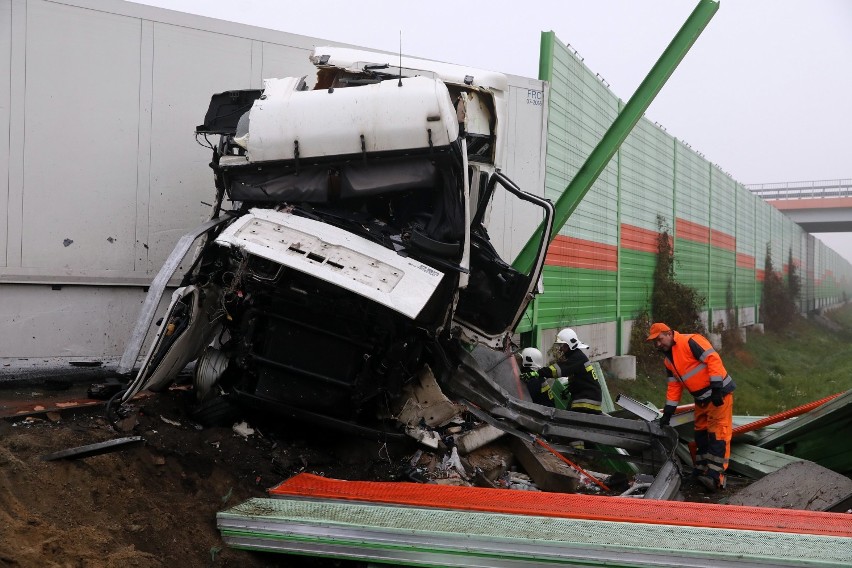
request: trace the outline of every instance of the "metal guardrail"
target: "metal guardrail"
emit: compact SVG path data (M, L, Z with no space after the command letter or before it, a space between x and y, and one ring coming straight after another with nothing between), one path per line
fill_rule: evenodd
M836 180L827 180L749 184L744 186L752 193L766 199L787 199L852 197L852 179L838 179Z

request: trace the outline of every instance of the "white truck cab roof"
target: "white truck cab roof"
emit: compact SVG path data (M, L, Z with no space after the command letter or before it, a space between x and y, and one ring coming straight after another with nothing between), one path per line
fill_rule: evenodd
M508 80L504 74L460 65L432 61L404 56L339 47L321 46L315 48L310 60L317 68L336 68L354 72L362 72L366 66L374 70L386 67L389 74L400 74L404 76L431 75L449 84L464 85L470 88L477 88L504 91L508 89Z

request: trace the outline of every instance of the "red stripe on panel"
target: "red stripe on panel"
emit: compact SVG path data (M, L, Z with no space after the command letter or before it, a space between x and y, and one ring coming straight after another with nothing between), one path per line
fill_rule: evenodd
M658 246L659 232L627 224L621 224L621 242L622 248L641 252L658 253Z
M609 271L616 271L618 254L616 246L604 244L586 240L558 235L549 246L545 261L546 265Z
M755 269L755 259L753 256L742 253L736 253L736 263L738 267L751 269Z
M712 229L710 230L711 236L711 245L730 251L736 251L736 241L734 236Z
M765 278L765 271L762 269L757 269L756 272L756 277L758 281L763 282Z
M677 217L675 233L677 238L688 240L704 244L710 244L710 233L708 228L699 224L679 218Z

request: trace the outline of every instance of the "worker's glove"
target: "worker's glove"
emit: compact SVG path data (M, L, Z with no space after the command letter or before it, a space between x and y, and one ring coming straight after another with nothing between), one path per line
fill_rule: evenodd
M664 409L662 415L659 420L660 426L669 426L671 418L674 413L675 407L666 405Z
M525 382L529 381L531 379L538 378L539 376L539 372L534 370L532 371L531 371L520 374L520 379Z
M714 388L711 392L711 400L714 406L722 406L723 402L723 394L721 388Z

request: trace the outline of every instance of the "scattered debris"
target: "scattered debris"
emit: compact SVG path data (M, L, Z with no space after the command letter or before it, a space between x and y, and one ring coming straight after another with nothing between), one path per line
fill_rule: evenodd
M160 417L161 421L171 425L179 427L182 426L182 423L178 421L169 419L161 415Z
M144 439L140 436L132 436L99 443L91 444L64 450L42 456L42 461L52 461L60 459L75 459L89 457L122 450L144 443Z
M255 434L255 430L248 425L247 422L243 421L234 425L232 429L234 433L246 438Z
M576 492L578 485L578 473L545 449L531 442L524 441L513 436L509 444L514 454L525 470L534 481L537 487L544 491L572 493Z
M126 385L116 379L109 379L105 382L92 384L87 391L87 395L93 399L104 400L108 400L118 393L125 389Z
M496 440L505 434L505 432L495 427L488 424L483 424L473 429L455 436L455 442L461 454L468 454Z

